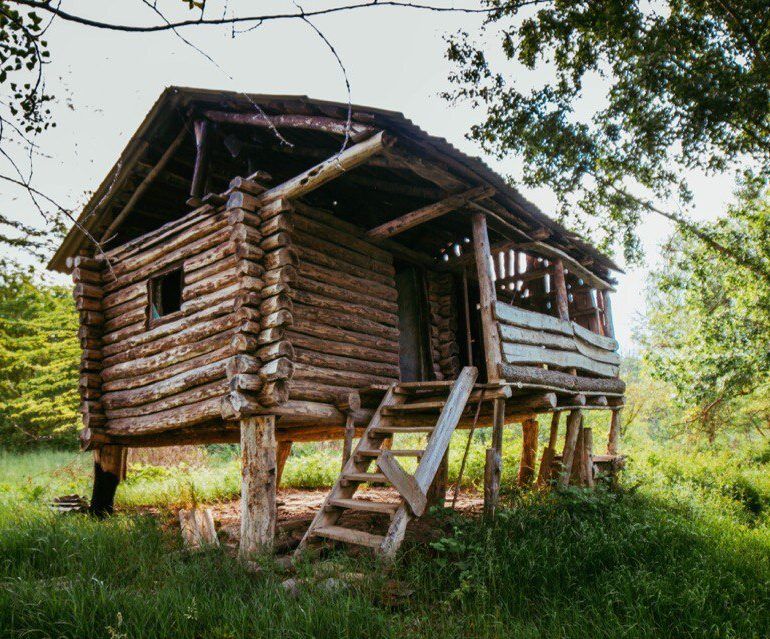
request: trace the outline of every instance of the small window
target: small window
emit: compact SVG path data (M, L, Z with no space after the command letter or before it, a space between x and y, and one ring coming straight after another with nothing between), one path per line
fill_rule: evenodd
M182 296L182 268L175 268L175 269L162 274L150 280L150 322L154 321L179 311L181 308Z

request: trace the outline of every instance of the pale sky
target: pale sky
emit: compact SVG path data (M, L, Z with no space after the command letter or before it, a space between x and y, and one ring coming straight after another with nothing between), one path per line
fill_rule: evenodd
M341 72L329 50L308 25L298 21L272 22L233 38L229 27L188 28L181 33L215 59L217 67L170 32L137 35L97 30L56 20L47 34L53 62L45 69L49 90L59 98L53 108L58 126L38 138L42 156L36 158L33 185L76 210L87 200L87 194L99 184L161 91L168 85L229 89L257 93L302 94L321 99L344 101L348 98ZM480 150L463 136L483 115L463 105L450 107L438 94L448 88L449 65L444 58L443 35L461 29L472 32L482 20L475 16L377 8L314 20L335 47L347 68L354 103L401 111L431 134L442 136L470 155L481 155ZM649 269L659 258L659 244L671 231L670 225L657 217L650 217L640 231L647 254L647 264L619 276L618 290L613 299L616 333L624 352L633 348L631 330L635 316L644 310L643 290ZM91 0L65 1L62 8L110 21L141 22L158 21L140 0L105 3ZM709 219L720 213L732 196L732 181L727 178L707 178L693 173L690 184L695 194L695 219ZM22 193L5 187L0 195L0 210L12 217L39 224L39 216ZM228 5L239 13L270 10L289 11L295 8L291 1L254 3L231 0ZM520 190L546 213L553 209L554 197L545 190ZM502 174L518 174L521 165L513 158L502 162L486 161ZM188 15L183 2L168 0L159 4L178 8L179 15ZM584 100L587 109L601 100L598 89L595 96L589 91ZM221 15L223 3L209 1L209 15ZM304 9L329 5L310 1Z

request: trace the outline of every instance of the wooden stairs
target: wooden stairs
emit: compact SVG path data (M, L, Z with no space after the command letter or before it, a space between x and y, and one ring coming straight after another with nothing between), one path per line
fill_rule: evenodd
M407 524L412 518L421 516L426 509L427 491L438 470L453 433L472 395L478 371L473 367L465 367L456 380L444 382L414 382L393 384L386 393L328 496L309 527L296 552L297 557L307 548L308 543L319 538L370 547L385 558L392 558L403 540ZM345 510L381 513L390 516L390 524L384 536L336 525ZM362 484L371 482L393 485L401 499L383 503L354 498L356 491ZM424 450L391 450L382 445L397 433L425 433L429 436ZM416 457L419 461L414 475L407 473L398 461L397 457ZM378 472L368 472L373 461Z

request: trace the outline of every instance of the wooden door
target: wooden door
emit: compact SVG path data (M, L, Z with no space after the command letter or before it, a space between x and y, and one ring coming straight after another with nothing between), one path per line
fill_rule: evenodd
M430 351L428 310L425 280L422 270L416 267L397 263L395 279L398 293L399 341L400 381L421 381L434 378Z

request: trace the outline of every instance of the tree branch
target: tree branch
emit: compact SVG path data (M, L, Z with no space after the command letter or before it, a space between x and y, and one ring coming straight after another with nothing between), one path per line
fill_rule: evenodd
M172 30L190 26L211 26L305 18L320 16L361 9L372 8L393 7L442 13L489 14L499 10L492 7L444 7L398 0L372 0L303 12L290 12L238 17L200 18L150 25L129 25L99 21L73 14L52 6L47 2L36 0L7 0L11 3L29 7L55 15L63 20L97 28L132 33L143 33Z

